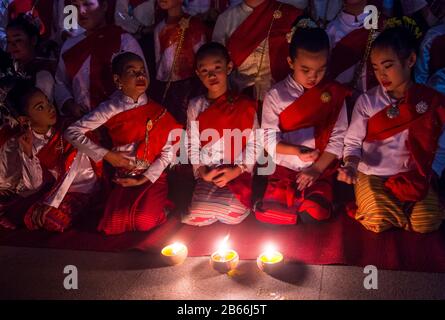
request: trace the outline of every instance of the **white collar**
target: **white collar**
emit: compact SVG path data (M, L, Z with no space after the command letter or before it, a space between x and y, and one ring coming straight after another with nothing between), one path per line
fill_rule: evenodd
M136 102L130 97L124 94L123 93L122 91L118 90L113 94L115 96L124 102L124 103L134 105L143 105L147 103L148 102L148 98L146 94L145 93L140 96Z
M380 89L382 93L385 97L389 104L395 104L400 100L391 97L388 92L383 86L379 85Z
M245 1L241 1L243 2L240 4L241 9L245 12L249 13L253 12L254 8L251 7L246 4Z
M53 129L51 126L50 128L45 134L41 134L36 132L33 130L32 131L33 134L37 139L42 140L49 140L51 137L53 133Z
M367 13L363 13L357 16L341 11L340 15L339 13L339 18L341 22L345 25L349 27L356 28L362 27L364 23L365 18L367 17Z
M305 88L304 87L304 86L299 83L293 78L291 74L289 74L286 79L286 84L292 89L297 90L300 94L304 93Z

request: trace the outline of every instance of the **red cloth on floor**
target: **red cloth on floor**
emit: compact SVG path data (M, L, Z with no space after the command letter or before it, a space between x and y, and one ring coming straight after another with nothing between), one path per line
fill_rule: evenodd
M24 229L11 231L0 230L0 245L96 251L118 251L136 249L159 254L162 247L175 241L181 241L187 245L190 257L207 256L214 252L219 243L229 233L229 241L242 259L256 259L267 243L273 243L283 254L287 263L294 262L309 264L341 264L358 266L375 265L378 269L382 269L445 273L445 224L439 230L430 234L417 234L395 229L379 234L367 231L357 222L351 219L341 212L333 216L328 222L321 224L292 225L276 227L258 222L253 215L238 225L228 225L217 223L207 227L198 228L181 224L178 218L170 216L165 224L146 233L139 232L127 233L111 237L95 232L92 211L83 216L88 217L82 226L74 227L63 233L31 232Z

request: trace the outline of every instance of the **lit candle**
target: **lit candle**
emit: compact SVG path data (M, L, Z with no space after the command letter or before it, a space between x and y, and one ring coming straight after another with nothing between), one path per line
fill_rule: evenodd
M186 258L188 254L188 250L186 246L185 245L181 243L176 242L174 243L169 245L163 248L161 252L162 257L165 263L169 265L177 265L183 263L183 262Z
M257 264L260 270L261 270L267 273L272 273L277 271L284 263L284 259L283 255L272 246L268 246L265 251L258 256L257 260Z
M228 234L221 243L217 251L212 254L210 258L210 263L213 268L218 271L222 273L226 273L236 268L239 261L239 257L237 252L233 250L228 248L227 240L228 242Z

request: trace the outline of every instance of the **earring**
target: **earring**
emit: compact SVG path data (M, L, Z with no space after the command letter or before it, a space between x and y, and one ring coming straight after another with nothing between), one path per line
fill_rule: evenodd
M122 84L119 83L117 86L118 91L119 90L122 90Z

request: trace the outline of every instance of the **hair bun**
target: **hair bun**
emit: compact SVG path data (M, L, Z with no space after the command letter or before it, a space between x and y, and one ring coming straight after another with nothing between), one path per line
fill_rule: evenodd
M311 19L311 18L304 16L302 16L297 19L292 28L290 32L286 36L288 43L291 43L293 36L298 29L310 29L319 28L319 27L316 22Z
M306 29L317 28L319 27L312 19L308 18L303 18L296 23L294 27L297 29Z
M415 20L409 17L405 16L401 17L402 18L394 17L386 20L384 24L384 30L399 27L403 28L409 31L416 40L418 40L422 37L422 33L419 27L415 21Z

